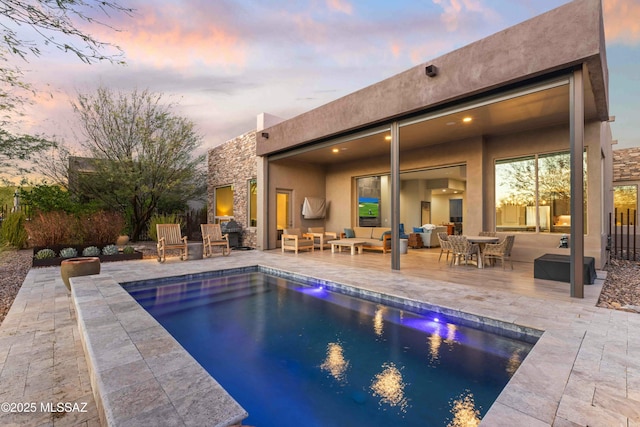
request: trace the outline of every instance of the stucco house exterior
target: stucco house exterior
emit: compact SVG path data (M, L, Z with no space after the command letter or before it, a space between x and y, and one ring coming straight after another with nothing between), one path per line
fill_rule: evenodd
M233 185L233 216L241 218L249 239L260 250L277 248L282 227L321 227L338 232L357 225L391 226L393 239L397 239L399 223L407 229L427 223L456 225L463 234L475 235L484 230L516 235L513 260L531 262L544 253L569 253L594 257L598 268L606 263L607 220L612 210L612 139L609 125L608 80L601 1L577 0L562 6L288 120L262 115L256 129L209 151L209 221L215 221L218 189ZM327 214L321 219L305 219L300 210L306 197L326 200ZM562 234L571 235L572 249L557 248ZM387 255L391 268L400 268L399 251ZM256 191L253 200L247 198L251 188Z

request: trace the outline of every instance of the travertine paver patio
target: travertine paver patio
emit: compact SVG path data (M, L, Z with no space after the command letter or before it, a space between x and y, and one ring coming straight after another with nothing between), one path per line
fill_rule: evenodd
M496 426L640 426L640 315L594 307L595 301L558 300L481 287L455 284L383 269L375 273L376 280L372 282L369 270L330 263L332 255L319 258L303 254L287 256L268 252L234 252L229 257L183 262L173 259L162 265L153 260L103 264L102 275L78 279L78 291L86 285L99 286L99 282L138 280L260 264L300 274L305 274L370 290L426 302L459 311L546 331L485 417L481 425ZM92 395L87 364L82 347L74 306L60 278L58 268L31 269L12 308L0 329L0 402L35 402L38 410L34 413L0 413L0 425L97 425L99 421L97 406ZM39 404L65 402L86 403L87 412L43 413ZM139 414L131 413L130 424ZM156 421L161 421L160 411L156 412Z

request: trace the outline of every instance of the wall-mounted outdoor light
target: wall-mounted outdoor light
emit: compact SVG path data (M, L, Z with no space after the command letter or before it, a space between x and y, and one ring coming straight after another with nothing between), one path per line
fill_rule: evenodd
M429 65L425 67L426 75L430 77L435 77L438 73L438 68L434 65Z
M261 135L263 138L268 139L269 139L269 133L267 132L262 132Z

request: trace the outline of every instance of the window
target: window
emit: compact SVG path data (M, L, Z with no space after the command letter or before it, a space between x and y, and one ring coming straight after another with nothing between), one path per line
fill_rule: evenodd
M248 182L248 225L251 227L257 227L257 179L250 179Z
M501 231L517 231L570 233L571 220L570 209L571 202L570 179L570 152L558 152L497 161L495 167L496 185L495 189L496 201L496 230ZM584 214L584 222L586 231L586 182L585 180ZM586 153L584 159L584 176L586 176Z
M234 203L234 194L233 187L232 185L215 188L215 216L216 222L224 221L227 220L234 215L233 209Z
M617 225L629 225L635 225L635 218L637 207L637 185L624 185L622 186L614 186L614 205L615 221Z

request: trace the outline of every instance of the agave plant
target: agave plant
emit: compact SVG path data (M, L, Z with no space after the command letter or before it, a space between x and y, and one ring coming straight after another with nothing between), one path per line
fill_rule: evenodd
M65 248L60 251L60 256L63 258L72 258L77 256L77 250L73 248L69 247Z
M82 253L83 256L96 256L100 255L101 252L99 248L95 246L91 246L84 248L84 249Z
M123 254L131 254L135 253L135 249L131 246L125 246L123 250Z
M103 246L102 253L104 255L115 255L119 253L117 246L112 244L113 245L108 245L104 247Z
M56 253L51 249L47 248L45 249L39 250L35 255L35 259L41 260L42 259L56 258Z

